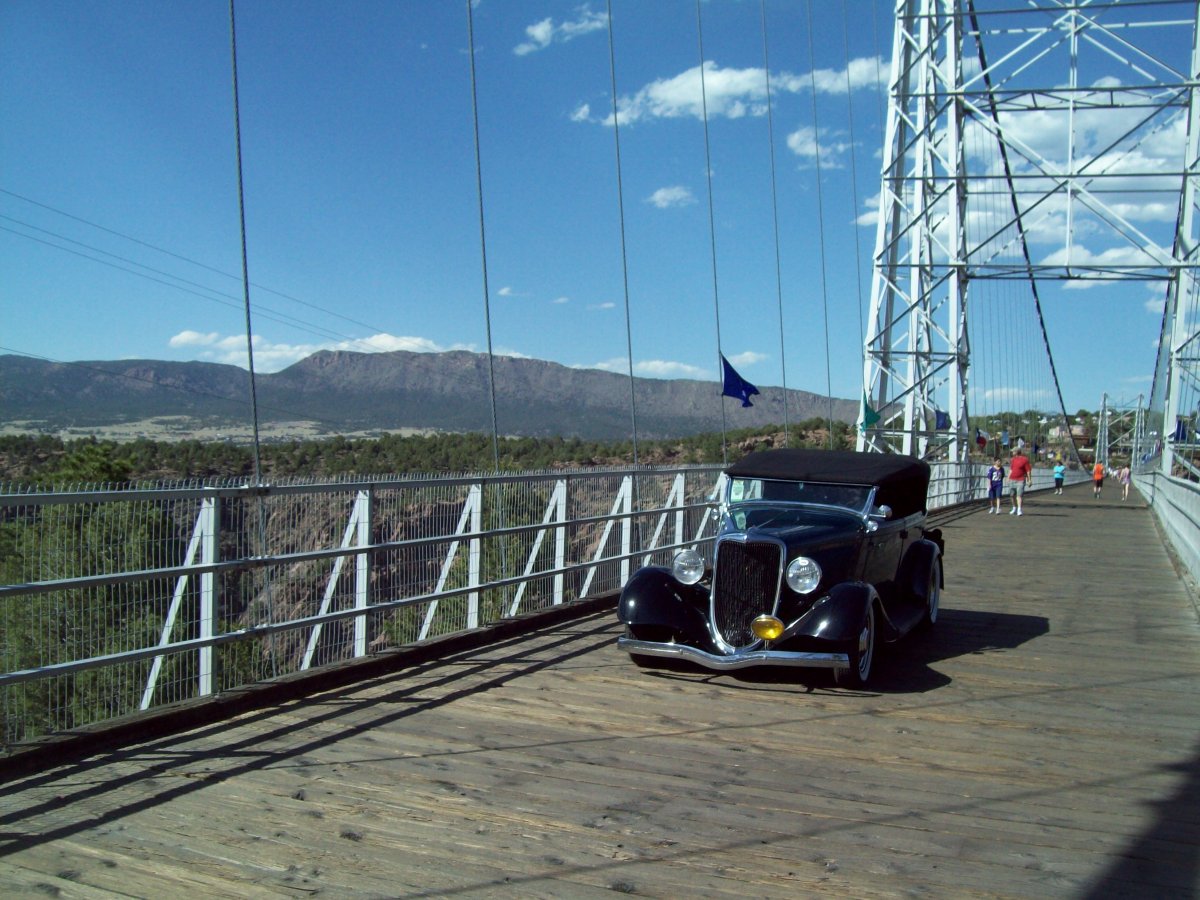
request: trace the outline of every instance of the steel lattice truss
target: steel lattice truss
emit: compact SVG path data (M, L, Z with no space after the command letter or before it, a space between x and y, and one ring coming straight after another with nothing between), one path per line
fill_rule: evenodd
M859 448L965 461L972 446L967 398L971 356L968 334L969 294L989 282L1020 280L1030 286L1030 306L1041 319L1037 285L1058 281L1161 281L1166 305L1156 391L1165 421L1175 422L1186 384L1197 386L1196 280L1197 244L1195 205L1200 140L1196 2L989 2L985 0L897 0L871 306L865 348Z

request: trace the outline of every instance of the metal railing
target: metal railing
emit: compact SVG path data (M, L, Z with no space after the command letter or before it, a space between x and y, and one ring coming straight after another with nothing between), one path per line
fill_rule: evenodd
M712 540L711 500L719 469L699 467L670 470L630 470L284 484L0 494L0 701L4 744L91 723L497 622L502 618L619 590L634 566L669 560L675 548Z
M708 549L715 529L712 502L722 486L719 466L671 469L605 470L310 483L295 481L256 487L230 483L129 489L0 492L0 704L4 745L371 654L495 623L500 619L618 591L638 565L668 562L674 550L685 545ZM933 464L930 509L985 497L984 466L962 468L948 462ZM1051 485L1049 471L1038 469L1034 478Z
M1161 527L1162 532L1182 565L1189 573L1193 586L1200 583L1200 483L1180 477L1166 475L1160 472L1149 471L1134 474L1134 485L1149 504Z

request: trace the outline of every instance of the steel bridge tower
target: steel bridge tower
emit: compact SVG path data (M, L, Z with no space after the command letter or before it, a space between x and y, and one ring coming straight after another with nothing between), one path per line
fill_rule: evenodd
M1196 185L1200 172L1200 90L1197 39L1200 3L1176 0L1130 4L1068 0L897 0L870 309L865 344L858 448L967 462L974 437L968 404L971 357L970 296L999 281L1021 281L1040 322L1040 291L1105 282L1152 281L1166 302L1152 408L1167 423L1174 423L1198 382ZM1158 222L1139 212L1136 200L1152 194L1159 202ZM1147 151L1170 143L1170 166ZM1087 290L1071 295L1086 303Z

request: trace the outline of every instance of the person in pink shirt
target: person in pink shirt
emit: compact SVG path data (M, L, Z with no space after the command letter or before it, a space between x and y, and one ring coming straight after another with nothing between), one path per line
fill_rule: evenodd
M1031 462L1021 449L1014 451L1010 462L1009 473L1009 492L1012 499L1012 506L1008 514L1023 515L1022 502L1025 489L1031 478L1032 470Z

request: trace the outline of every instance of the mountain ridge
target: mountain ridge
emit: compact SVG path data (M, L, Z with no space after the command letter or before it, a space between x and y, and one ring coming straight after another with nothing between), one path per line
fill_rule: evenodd
M359 353L348 351L320 351L276 373L260 373L255 378L260 420L263 424L307 426L319 434L413 431L491 432L493 415L489 379L494 372L496 425L501 434L536 437L556 436L612 440L629 439L632 424L629 376L592 369L578 369L543 360L497 356L462 351ZM0 422L30 431L101 428L162 418L212 428L244 426L250 419L248 379L244 369L228 364L137 359L60 363L0 354ZM758 427L784 422L784 389L762 385L750 408L721 395L718 382L633 378L638 436L653 440L722 430L722 402L726 428ZM786 392L788 421L832 417L837 421L852 422L858 413L856 402L789 388Z

